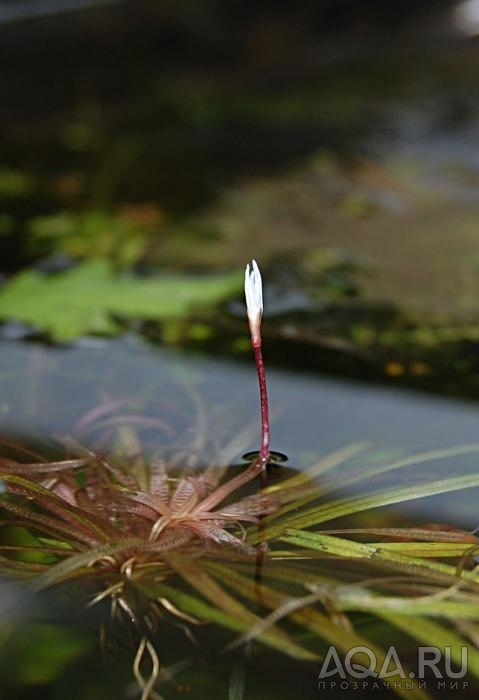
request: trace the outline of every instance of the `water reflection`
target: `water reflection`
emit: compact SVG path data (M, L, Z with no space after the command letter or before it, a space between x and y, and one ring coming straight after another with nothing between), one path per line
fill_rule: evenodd
M53 437L75 436L88 448L107 450L113 448L118 420L110 415L114 411L143 416L135 424L140 434L142 448L147 454L171 458L178 465L200 466L239 463L243 455L257 448L259 437L258 396L254 366L207 358L148 346L136 338L94 342L64 348L5 341L0 347L2 371L1 376L2 437L54 453ZM474 404L356 383L273 370L268 373L273 418L272 447L289 458L287 469L304 469L322 456L352 442L367 441L371 446L364 459L388 459L394 456L476 442L479 431L479 411ZM444 470L455 470L456 458L408 472L415 479ZM389 479L405 479L402 474Z
M253 363L246 365L150 347L135 338L110 341L98 341L70 347L53 347L13 342L3 343L0 347L2 371L0 378L2 389L1 409L4 430L27 435L40 432L46 435L69 432L85 413L106 400L141 399L151 417L155 404L176 397L176 404L169 407L177 414L182 392L187 385L195 387L201 399L216 418L217 440L222 440L221 431L228 425L238 430L257 416L257 386ZM416 449L470 441L478 435L479 412L472 404L363 384L272 370L268 374L274 418L273 448L286 452L292 464L302 463L306 450L317 455L358 439L370 440L382 448ZM254 436L242 449L256 446ZM207 461L212 455L206 450L202 458ZM172 423L178 418L173 414Z

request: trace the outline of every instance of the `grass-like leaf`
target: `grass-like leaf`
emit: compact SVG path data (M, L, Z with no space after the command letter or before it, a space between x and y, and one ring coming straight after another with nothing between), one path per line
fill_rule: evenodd
M212 578L201 564L180 555L168 554L167 560L173 569L194 589L216 607L222 610L226 616L229 624L234 620L235 629L245 630L250 628L258 622L258 617L235 597L231 596L219 583ZM317 658L316 654L303 648L298 644L293 642L284 631L278 629L271 625L269 629L260 635L261 639L270 646L298 658L305 660L312 660ZM187 612L191 614L201 616L201 611L192 609L191 604Z
M413 573L436 578L452 582L459 576L479 586L479 573L475 571L464 570L460 571L457 567L451 565L401 553L393 552L382 546L375 546L374 544L358 542L320 533L300 530L288 529L280 539L285 542L301 547L316 549L329 556L350 559L362 559L372 563L383 564L395 569L399 567L408 570Z
M462 661L461 656L461 647L467 646L468 671L472 673L479 679L479 651L470 644L468 644L468 640L455 633L450 627L445 627L430 619L426 619L418 615L411 617L410 615L404 616L395 612L390 612L383 610L379 610L375 613L387 623L399 629L413 638L423 645L430 645L433 639L434 645L443 649L447 647L451 647L451 658L460 666Z
M321 481L314 489L310 489L303 495L298 494L298 498L293 502L286 504L271 516L270 520L279 519L292 510L302 508L310 502L319 498L323 498L332 492L356 484L365 482L369 485L372 478L410 466L479 452L479 444L476 443L417 453L388 462L369 465L362 465L358 468L352 468L348 465L348 461L365 450L368 444L364 442L358 442L329 454L317 463L300 474L292 477L275 487L270 487L271 490L286 489L311 484L311 480L321 476Z
M268 525L260 532L251 536L251 542L262 541L278 537L288 528L306 528L363 511L430 496L479 486L479 474L466 474L459 476L435 480L422 484L415 484L411 486L397 486L361 496L338 499L329 503L322 504L309 508L297 515L291 515L281 520L281 522Z
M348 475L358 483L364 480L360 467L349 465L366 447L359 442L325 457L308 472L296 475L255 495L232 497L237 490L254 482L259 470L253 465L228 480L226 471L207 469L204 473L180 472L171 475L164 463L143 461L141 475L119 458L98 458L91 453L82 458L54 462L50 473L43 463L22 464L4 459L0 474L8 491L0 496L0 505L7 514L5 532L15 531L21 539L2 542L0 569L8 576L30 579L29 591L89 580L92 585L93 603L110 597L114 609L122 609L139 624L144 615L151 630L151 615L158 615L159 605L188 625L194 619L212 622L240 635L236 644L252 639L301 661L318 660L330 643L344 653L357 646L366 646L375 651L380 668L386 651L370 640L366 619L389 624L385 632L398 628L421 642L434 632L435 639L456 647L461 638L453 625L479 622L479 573L472 567L479 542L475 535L457 529L454 523L413 527L337 527L338 519L393 504L479 486L479 474L469 474L380 489L327 501L326 494L347 483ZM458 449L440 450L366 467L368 477L409 466L415 458L422 462L476 452L477 444ZM426 696L418 688L397 688L398 695L419 700ZM333 521L332 529L320 532L309 529ZM111 421L109 426L121 435L122 421ZM104 420L107 408L92 417ZM31 533L22 545L20 531ZM474 670L479 663L474 655Z
M284 616L298 625L300 629L307 629L314 633L318 639L323 639L344 653L355 647L367 646L375 654L377 662L376 671L381 669L386 655L385 651L365 637L355 632L352 627L333 620L327 615L321 612L314 604L314 599L319 596L310 595L294 600L283 592L263 584L260 593L262 603L273 611L270 617L250 629L247 635L243 635L243 640L254 638L255 634L263 634L270 624ZM222 580L226 582L239 593L243 595L247 593L252 597L258 592L250 578L239 574L229 567L210 564L209 568L221 575ZM418 688L408 689L400 687L395 690L399 696L413 700L425 700L429 695Z

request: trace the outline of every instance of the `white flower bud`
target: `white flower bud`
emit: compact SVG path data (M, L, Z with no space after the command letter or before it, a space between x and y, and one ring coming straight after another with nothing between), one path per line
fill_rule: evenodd
M249 263L246 267L245 274L245 293L248 319L249 323L252 342L253 346L261 345L261 322L263 310L262 285L261 275L256 261L252 260L251 269Z

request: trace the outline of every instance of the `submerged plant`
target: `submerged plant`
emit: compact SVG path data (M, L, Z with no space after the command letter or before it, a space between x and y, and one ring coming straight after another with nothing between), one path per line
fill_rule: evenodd
M159 461L152 465L148 491L141 490L137 480L112 461L92 455L91 458L72 459L51 463L22 464L4 460L1 465L3 478L9 493L22 495L34 499L51 515L61 518L55 522L36 513L28 514L33 522L59 532L70 525L76 529L68 534L77 540L77 547L82 543L94 546L117 541L125 537L138 538L139 542L127 552L129 558L133 553L149 555L177 548L187 544L199 544L203 546L228 545L243 548L245 532L241 522L257 523L258 516L273 512L285 499L278 494L244 496L235 502L224 505L225 500L257 475L255 464L238 475L219 485L205 475L190 473L177 476L170 474L165 464ZM1 505L12 513L27 516L23 507L6 500ZM231 529L240 530L240 537L231 533Z
M379 620L389 632L426 645L433 640L452 647L454 660L459 661L461 646L469 646L469 672L478 678L479 572L476 565L479 539L455 524L399 523L394 516L378 518L378 508L479 486L478 470L466 469L462 475L432 477L406 471L416 465L462 458L479 453L478 444L408 456L382 463L367 457L366 444L356 444L327 455L309 469L264 487L256 494L254 478L264 473L269 454L269 421L265 378L261 352L262 289L256 262L246 269L245 288L252 343L256 357L261 399L262 435L260 452L253 463L231 477L222 464L195 471L187 456L179 458L149 458L139 439L141 425L168 432L163 422L129 412L124 401L116 400L94 409L77 424L76 436L79 441L101 429L118 437L116 452L91 447L69 440L64 458L53 462L18 447L0 461L0 476L5 486L0 505L6 515L1 525L6 533L0 544L0 569L5 576L26 580L29 592L60 586L88 590L90 606L109 600L113 617L133 623L137 633L133 670L144 700L157 698L161 671L157 648L158 633L167 622L179 624L189 637L196 635L201 623L213 623L238 635L229 639L229 649L252 640L302 662L323 659L329 644L346 653L353 647L366 646L375 653L379 671L388 653L369 631L370 620ZM397 687L396 692L403 697L426 698L423 689ZM406 473L406 483L392 486L380 480L396 473ZM257 546L261 550L264 581L255 576ZM354 484L355 495L344 495L344 489ZM368 522L349 519L367 513Z

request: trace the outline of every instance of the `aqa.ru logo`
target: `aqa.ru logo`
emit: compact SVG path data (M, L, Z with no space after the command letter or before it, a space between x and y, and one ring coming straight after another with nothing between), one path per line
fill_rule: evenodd
M355 646L347 652L342 663L335 646L330 646L319 675L319 680L339 674L340 679L346 679L347 676L358 679L372 678L381 679L393 678L408 679L416 678L420 680L424 680L426 667L430 669L436 678L441 679L445 677L438 667L439 662L444 670L446 678L453 679L463 678L467 674L468 652L466 645L461 647L460 671L452 669L451 662L453 654L450 647L446 646L443 650L433 646L418 646L417 675L412 671L406 674L397 652L394 646L390 646L378 671L379 665L374 651L364 646ZM356 655L365 655L369 661L367 666L352 661ZM457 653L454 657L455 666L459 665Z

